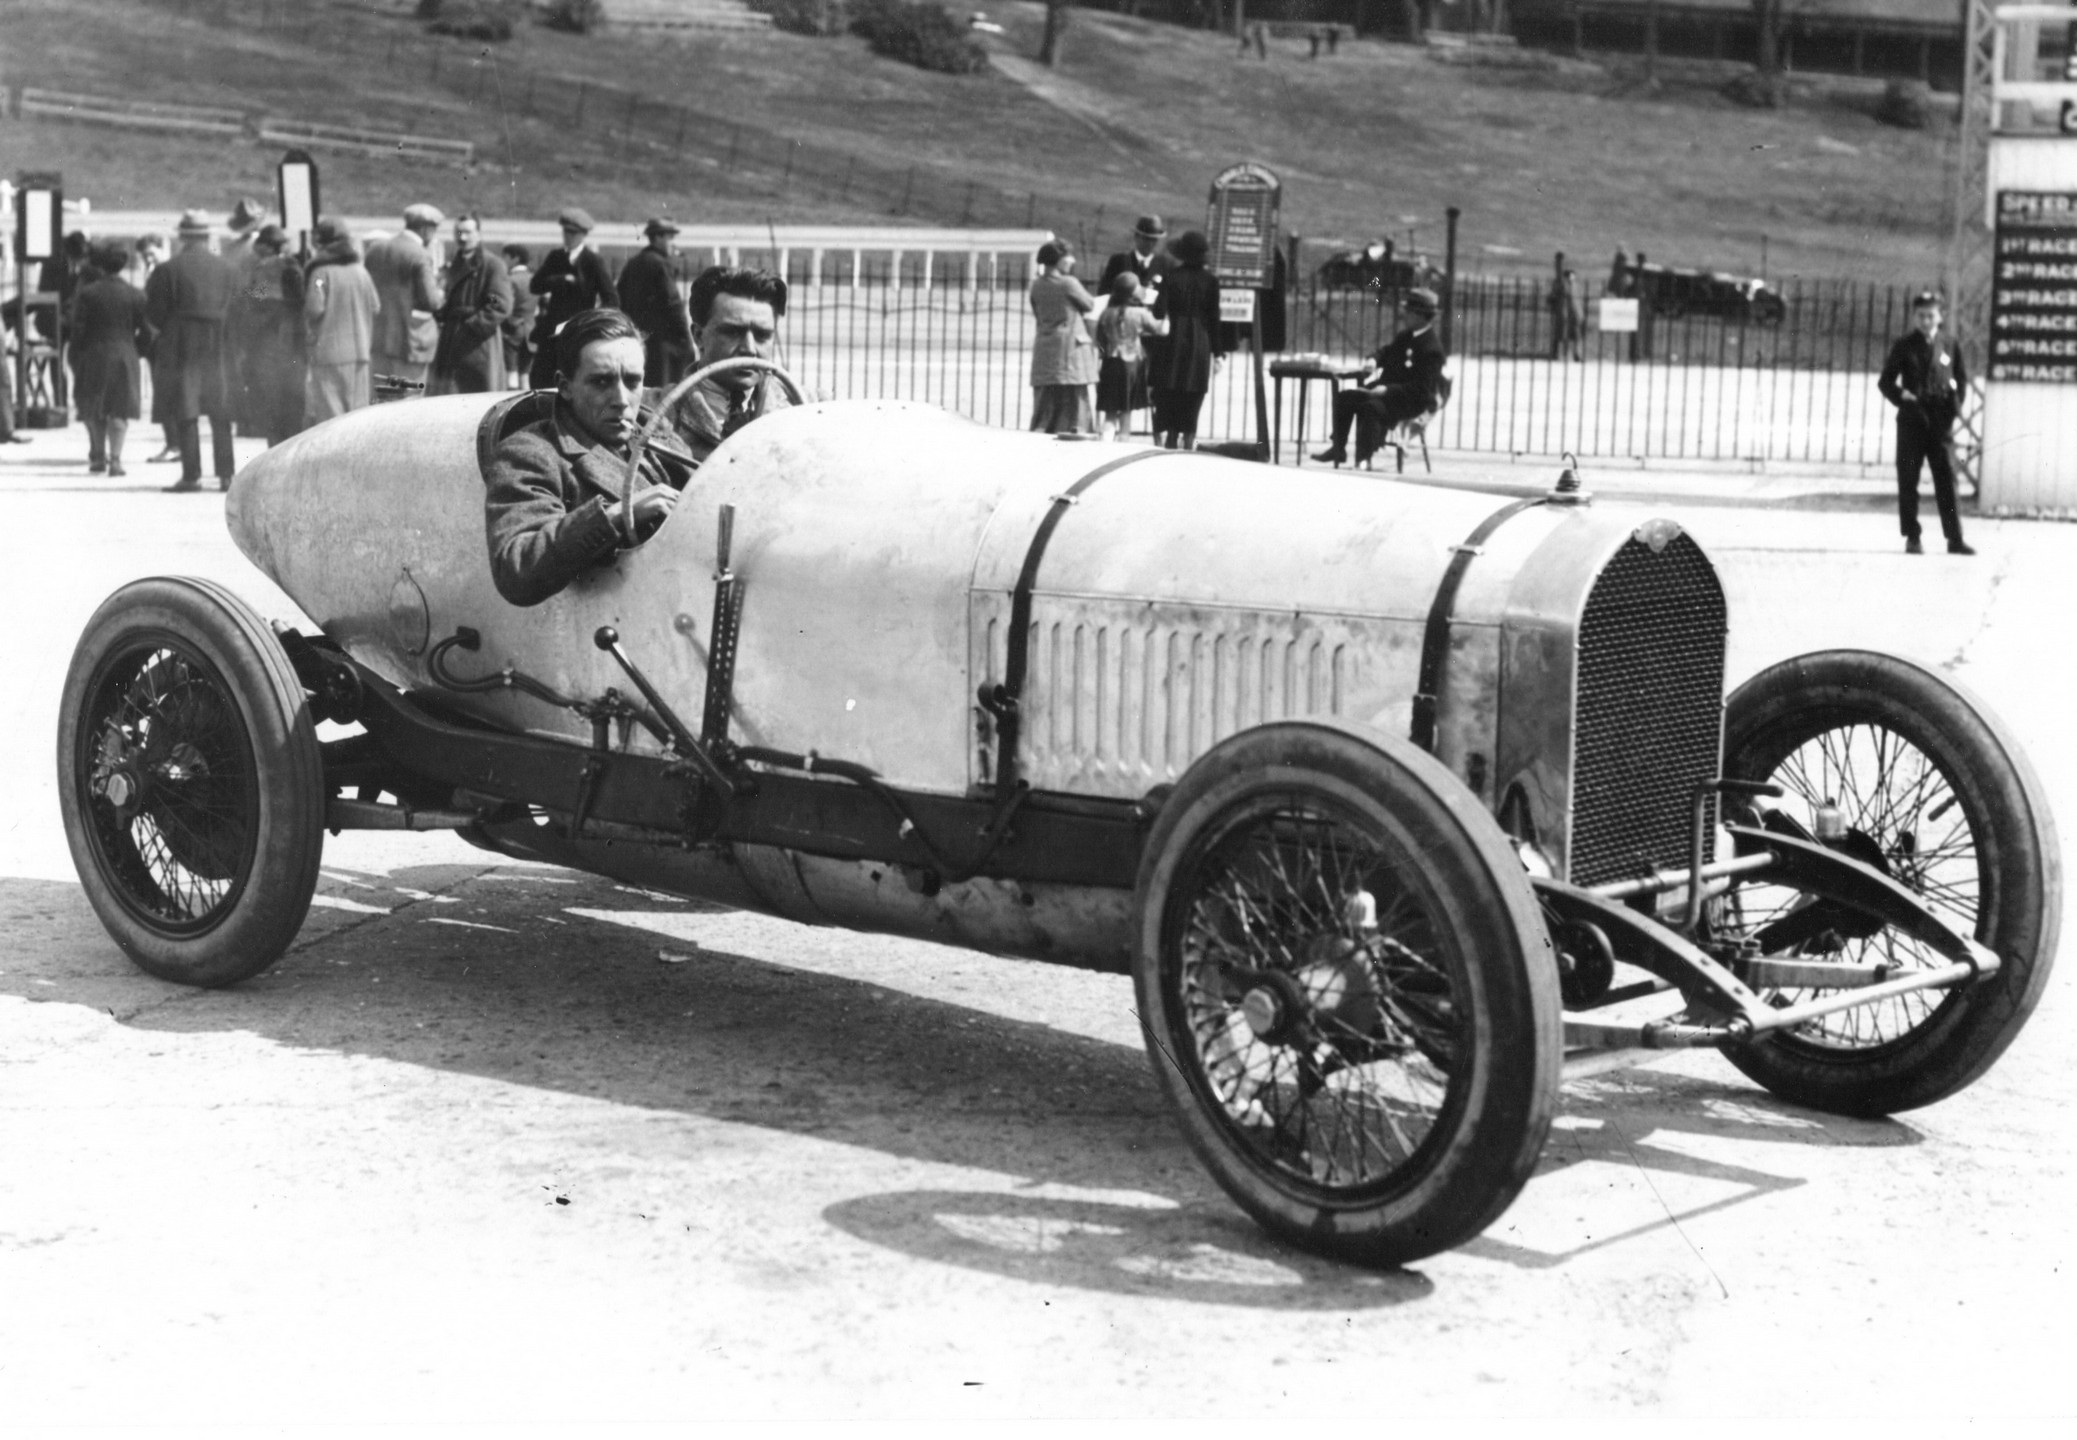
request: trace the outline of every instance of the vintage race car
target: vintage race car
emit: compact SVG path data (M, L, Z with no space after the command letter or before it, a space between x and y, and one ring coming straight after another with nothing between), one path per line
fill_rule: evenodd
M58 751L64 822L85 890L118 946L155 977L213 987L249 978L283 954L307 914L327 828L454 829L482 848L810 923L882 931L1131 975L1152 1064L1191 1145L1241 1207L1292 1243L1368 1263L1401 1263L1465 1241L1500 1215L1537 1165L1563 1078L1680 1047L1710 1046L1777 1095L1826 1111L1869 1116L1934 1102L1975 1080L2011 1042L2045 987L2059 928L2059 851L2039 784L1999 721L1930 670L1868 652L1819 652L1774 667L1723 697L1727 609L1712 562L1678 524L1592 504L1575 486L1519 497L989 429L916 403L814 403L768 415L717 449L662 529L533 609L499 598L486 555L483 465L500 437L544 411L538 396L425 399L348 414L269 451L236 478L228 520L242 551L319 622L317 635L274 628L216 583L155 577L122 588L91 619L65 683Z

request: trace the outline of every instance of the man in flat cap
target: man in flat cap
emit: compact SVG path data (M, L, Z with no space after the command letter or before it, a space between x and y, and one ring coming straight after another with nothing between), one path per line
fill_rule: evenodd
M1161 277L1169 263L1160 246L1168 231L1159 216L1147 215L1139 218L1134 228L1132 249L1111 254L1100 278L1097 293L1106 295L1111 293L1119 274L1132 273L1143 288L1158 295Z
M380 299L371 358L374 381L379 390L385 376L422 387L438 344L437 314L445 298L438 259L431 246L444 217L441 211L428 203L408 205L403 213L403 229L393 236L371 243L366 247L365 266Z
M1931 470L1936 503L1948 553L1962 556L1976 553L1964 540L1958 512L1950 448L1951 430L1968 383L1961 353L1951 338L1940 334L1943 315L1940 295L1926 290L1913 298L1913 329L1893 343L1878 381L1879 392L1896 408L1896 461L1900 528L1909 554L1922 554L1917 483L1922 466Z
M1377 351L1369 367L1344 377L1357 379L1357 386L1337 390L1333 403L1333 432L1329 448L1312 456L1315 460L1340 464L1348 461L1347 443L1351 427L1359 422L1356 460L1362 463L1394 428L1429 411L1440 403L1447 358L1435 330L1440 300L1434 291L1420 286L1407 293L1404 304L1408 323L1391 341Z
M646 364L645 383L652 387L668 387L682 377L692 358L692 339L685 300L676 276L674 239L680 228L666 217L653 217L644 225L647 246L628 260L620 272L618 287L620 307L645 335Z
M158 336L153 351L170 388L164 413L178 440L183 472L170 492L191 492L201 490L200 419L206 415L210 422L214 467L220 489L228 490L235 468L232 423L232 383L224 329L238 279L232 266L210 251L212 227L204 214L188 210L177 227L181 251L161 267L147 293L147 319ZM162 372L155 364L155 380Z
M590 215L579 207L565 208L558 217L564 244L551 251L534 274L528 289L541 300L532 338L535 354L528 382L533 389L553 389L558 381L554 337L563 324L586 310L597 308L619 309L621 299L605 260L587 240L595 225Z

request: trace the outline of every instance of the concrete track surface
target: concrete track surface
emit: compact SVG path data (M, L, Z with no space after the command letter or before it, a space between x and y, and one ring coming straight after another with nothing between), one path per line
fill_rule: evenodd
M129 479L88 478L78 428L0 450L0 600L7 616L0 752L8 756L0 866L0 1426L496 1426L500 1432L742 1419L1251 1421L1330 1416L1379 1434L1406 1417L1786 1417L1947 1431L1952 1417L2042 1417L2070 1411L2077 1031L2067 964L2022 1039L1980 1084L1939 1106L1881 1121L1844 1121L1779 1102L1706 1053L1569 1086L1540 1174L1488 1234L1407 1270L1374 1274L1317 1260L1267 1239L1216 1190L1157 1099L1124 980L716 911L565 872L501 862L448 837L345 836L330 842L318 905L293 952L256 981L211 994L156 983L124 962L81 899L59 828L52 763L59 682L85 617L117 584L151 572L213 575L283 618L295 612L231 547L218 495L160 495L172 469L132 461ZM1733 681L1780 655L1859 642L1929 658L1987 698L2020 732L2065 821L2077 827L2070 619L2077 611L2077 528L1976 522L1977 558L1904 557L1889 515L1865 502L1785 501L1751 478L1629 471L1597 503L1642 503L1685 520L1717 557L1733 599Z

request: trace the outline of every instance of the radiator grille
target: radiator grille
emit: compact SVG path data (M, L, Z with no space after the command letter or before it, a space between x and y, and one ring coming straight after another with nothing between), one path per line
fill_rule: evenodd
M1680 533L1656 550L1634 537L1617 552L1598 578L1585 606L1579 634L1572 834L1568 872L1574 884L1591 885L1640 874L1655 866L1686 865L1694 787L1719 773L1726 617L1724 595L1712 566L1694 541Z

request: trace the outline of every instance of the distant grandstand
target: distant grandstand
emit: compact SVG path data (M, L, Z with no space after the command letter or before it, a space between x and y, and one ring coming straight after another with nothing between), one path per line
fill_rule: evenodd
M1964 14L1961 0L1782 0L1782 60L1790 70L1922 79L1941 90L1959 90ZM1511 0L1507 10L1513 33L1525 44L1564 49L1578 37L1589 50L1641 50L1649 0ZM1750 0L1662 0L1658 7L1661 54L1751 61L1757 28Z
M1783 56L1789 70L1921 79L1944 91L1960 87L1964 0L1781 0ZM1340 22L1360 33L1396 39L1407 37L1416 4L1432 30L1512 33L1522 44L1565 51L1577 44L1594 51L1641 51L1650 0L1244 0L1248 20ZM1751 0L1660 0L1658 7L1661 54L1752 62L1756 28ZM1230 24L1233 0L1078 0L1082 5L1190 24Z

